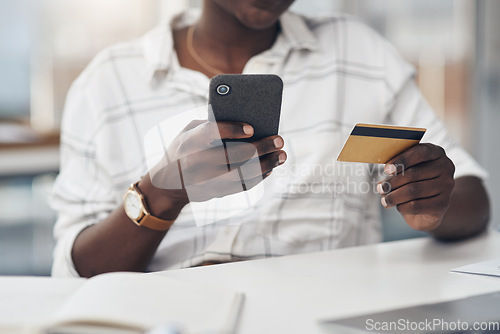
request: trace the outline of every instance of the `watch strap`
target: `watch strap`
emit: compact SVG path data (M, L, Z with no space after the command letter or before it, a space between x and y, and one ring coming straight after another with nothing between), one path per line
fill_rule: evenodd
M142 204L144 213L144 216L138 221L134 221L137 225L151 229L157 231L167 231L173 224L175 220L165 220L152 216L147 206L144 196L138 187L138 182L137 182L131 186L135 192L139 194L142 200Z
M139 224L137 225L142 226L143 226L156 231L165 231L169 229L173 225L174 221L175 220L163 220L155 217L150 214L146 214L141 220Z

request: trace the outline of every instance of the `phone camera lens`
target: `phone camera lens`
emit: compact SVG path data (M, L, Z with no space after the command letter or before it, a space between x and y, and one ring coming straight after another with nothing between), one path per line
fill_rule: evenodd
M217 92L218 94L223 96L229 94L230 90L230 87L228 85L222 84L217 87Z

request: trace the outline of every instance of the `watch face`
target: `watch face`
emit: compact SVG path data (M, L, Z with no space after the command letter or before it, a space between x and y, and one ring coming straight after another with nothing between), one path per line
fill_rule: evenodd
M142 203L140 198L138 194L134 192L130 191L126 195L124 203L124 208L127 215L127 216L133 220L137 220L141 215L142 211Z

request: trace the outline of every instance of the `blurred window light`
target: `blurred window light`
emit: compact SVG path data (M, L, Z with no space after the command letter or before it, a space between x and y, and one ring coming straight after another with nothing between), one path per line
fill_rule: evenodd
M79 1L57 0L7 0L0 3L0 118L30 118L33 126L41 130L52 130L58 127L64 104L65 97L70 84L99 51L110 45L139 37L150 29L168 12L175 8L179 9L179 5L168 5L167 1L155 0L95 0ZM178 2L187 5L187 0Z
M29 114L29 103L30 89L29 76L30 54L30 34L32 14L30 10L30 0L20 0L16 1L0 1L0 92L0 118L27 117Z

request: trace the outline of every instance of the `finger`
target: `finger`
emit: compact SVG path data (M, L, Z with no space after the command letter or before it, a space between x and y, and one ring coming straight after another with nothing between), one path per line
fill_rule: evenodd
M287 157L286 152L282 151L278 151L267 155L253 159L239 166L238 167L241 173L242 180L248 180L258 176L264 174L271 172L275 167L282 165L286 161Z
M203 138L205 142L210 144L214 142L220 141L223 139L243 139L252 137L254 133L254 129L251 125L239 122L207 122L202 125L202 132Z
M446 208L449 204L449 197L444 194L440 194L433 197L420 199L411 201L397 205L397 209L401 214L406 215L430 215L441 216L443 212L443 207Z
M156 187L161 189L174 190L184 189L181 170L178 161L169 162L164 158L161 162L154 166L150 169L149 174L152 184Z
M423 162L436 160L443 156L446 156L445 152L443 148L429 143L424 144L419 144L412 147L390 160L385 166L384 170L386 174L390 175L397 174L401 173L411 167L419 164Z
M266 155L277 151L284 146L283 138L279 136L271 136L251 143L243 142L227 142L222 146L213 147L202 152L197 152L194 156L201 164L210 165L222 165L229 169L238 167L245 163L251 159Z
M210 178L215 177L237 167L251 159L258 156L256 147L250 143L238 142L228 142L220 146L214 147L196 152L182 158L182 163L183 169L204 174L210 175ZM231 148L230 154L226 148L227 147Z
M255 157L240 163L228 164L226 155L224 149L221 147L199 152L179 159L179 166L184 184L189 185L207 181L224 175L224 179L221 179L221 182L234 182L240 179L250 179L262 174L270 171L274 168L284 163L287 158L286 152L281 150L259 157ZM247 143L245 144L254 147L253 145Z
M282 150L276 152L274 152L265 156L260 158L262 171L263 173L270 172L275 168L285 163L288 157L286 152Z
M188 192L189 198L192 201L205 201L214 198L221 198L230 195L243 192L251 189L268 177L271 174L269 173L264 174L244 182L241 180L236 180L233 182L220 182L220 180L210 180L196 185L191 187Z
M223 144L222 139L232 138L235 139L248 138L253 135L253 128L247 124L235 122L222 122L218 123L205 121L195 126L199 121L192 121L186 128L192 127L189 131L183 133L178 146L175 151L175 155L177 158L186 157L193 154L200 154L205 150L214 148L219 149ZM224 161L220 159L220 152L214 151L213 154L215 154L217 160ZM208 157L209 152L206 152L204 156Z
M182 132L186 132L193 129L202 124L208 122L205 120L192 120L182 131Z
M441 175L442 169L438 167L441 167L441 163L437 164L431 161L432 162L425 162L418 165L410 168L406 170L402 173L389 177L383 181L379 182L377 186L377 192L382 195L386 194L399 188L407 184L415 182L433 179L438 177Z
M227 161L230 165L239 163L244 162L252 158L263 156L279 150L284 147L284 139L280 136L270 136L251 143L239 142L227 142L225 143L227 154Z
M203 134L200 135L200 132L204 127L207 121L199 120L193 120L184 128L169 146L168 153L170 159L174 160L200 151L206 148L206 144L203 139Z
M278 151L272 153L265 156L255 158L248 161L242 164L234 165L231 166L231 172L221 178L221 181L230 182L236 182L240 180L244 182L268 173L272 172L273 169L282 164L286 161L287 157L286 152L282 151ZM236 170L238 171L238 175L231 173ZM222 174L222 169L218 172Z
M182 176L185 187L210 182L218 184L225 184L238 181L240 180L240 173L238 169L228 171L227 168L223 168L220 166L212 166L212 168L206 168L202 165L198 164L190 168L182 168Z
M390 192L382 197L381 200L382 205L387 208L393 207L401 204L420 199L428 198L439 195L443 190L442 183L440 177L435 179L422 181L418 182L410 183Z

